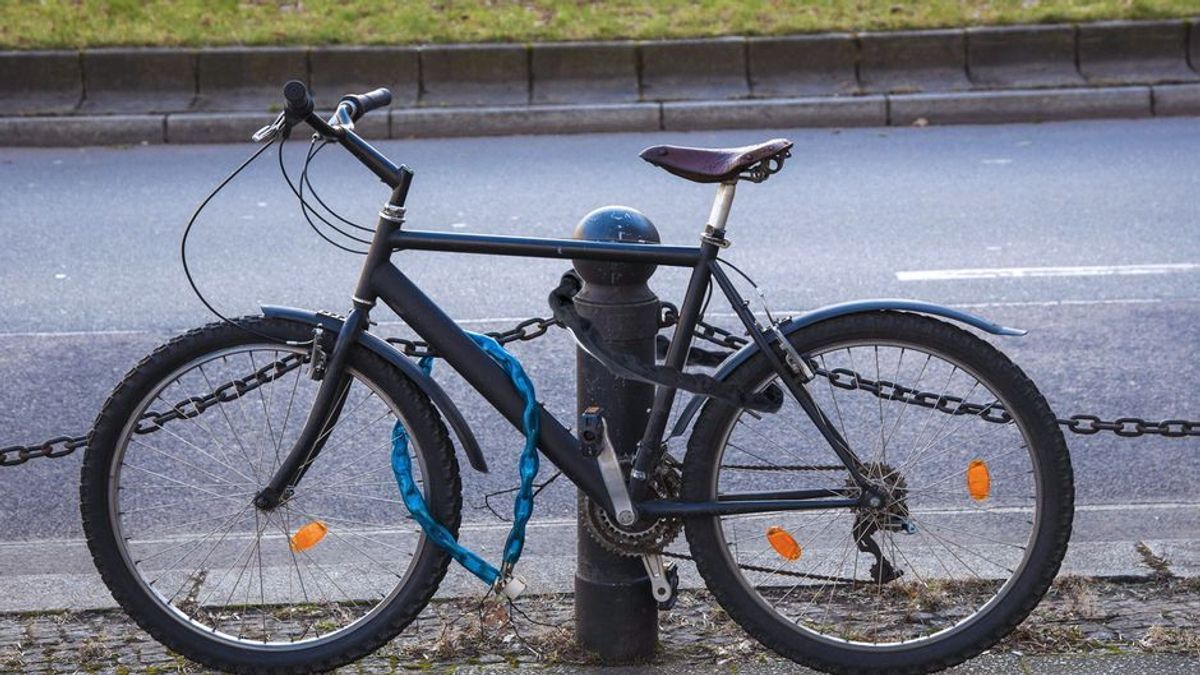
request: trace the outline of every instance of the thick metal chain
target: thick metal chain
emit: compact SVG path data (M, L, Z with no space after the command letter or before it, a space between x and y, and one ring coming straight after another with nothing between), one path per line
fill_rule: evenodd
M874 381L848 369L836 368L830 371L814 367L817 375L828 379L831 385L842 389L866 391L884 400L894 400L955 415L978 415L987 422L1006 423L1012 419L999 403L986 405L965 401L957 397L916 390L884 380ZM139 434L156 432L164 422L195 417L214 405L234 400L307 362L309 356L292 354L265 366L247 377L226 382L208 395L181 401L165 412L150 411L144 414L135 430ZM1056 422L1075 434L1092 435L1107 431L1126 438L1153 435L1174 438L1200 436L1200 421L1175 419L1155 421L1125 416L1108 422L1095 415L1078 414ZM87 435L71 436L61 435L31 446L16 445L0 448L0 467L21 465L33 458L57 458L70 455L87 444ZM555 319L535 317L520 322L509 330L486 333L502 345L513 342L533 340L546 334L549 328L560 325ZM749 340L720 327L700 321L695 331L696 337L723 348L736 350L748 344ZM436 355L424 341L389 337L388 342L397 345L405 355L418 358ZM673 304L664 302L659 320L660 329L672 326L678 322L678 310ZM832 470L833 466L764 467L768 470Z
M935 408L942 412L955 415L977 415L986 421L1003 424L1013 419L999 403L986 405L964 401L957 397L915 390L896 383L871 380L849 369L837 368L830 371L814 367L814 372L819 376L827 378L832 385L841 389L867 391L884 400L895 400L925 408ZM1056 419L1057 423L1071 432L1082 435L1091 435L1107 431L1126 438L1154 435L1173 438L1195 436L1200 436L1200 421L1173 419L1159 422L1126 416L1112 421L1106 421L1095 415L1077 414L1065 419ZM696 337L725 348L739 349L749 343L748 339L735 335L729 331L700 321L695 332Z
M502 345L518 341L530 341L542 336L551 328L559 325L556 319L535 317L520 322L511 329L505 331L485 333ZM387 342L398 346L401 352L410 357L421 358L428 356L436 356L435 351L424 341L394 337L387 338Z
M161 429L164 423L178 419L189 419L202 414L205 410L221 403L231 402L301 366L309 360L308 354L289 354L278 360L268 364L243 378L232 380L222 384L209 394L187 398L176 403L166 412L148 411L141 416L134 431L138 434L152 433ZM73 437L63 436L56 437L34 446L12 446L0 448L0 467L21 465L33 458L56 458L66 456L87 445L87 435Z

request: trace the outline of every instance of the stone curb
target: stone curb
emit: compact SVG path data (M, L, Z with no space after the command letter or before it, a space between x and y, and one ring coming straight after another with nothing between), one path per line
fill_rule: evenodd
M1110 88L1048 90L1024 90L896 95L890 97L890 123L898 126L911 125L921 120L929 124L987 124L1021 122L1037 122L1105 118L1139 118L1152 116L1151 91L1149 87L1116 87Z
M108 115L104 116L20 117L0 117L0 144L12 146L48 146L53 147L70 146L157 144L166 142L165 117L161 115Z
M531 100L533 104L560 104L590 102L607 103L625 103L638 102L640 95L638 80L638 53L636 43L629 42L579 44L567 43L545 43L532 45L530 58Z
M1165 21L1161 22L1112 22L1080 25L1077 52L1080 72L1088 83L1100 85L1127 84L1149 84L1194 81L1200 80L1200 74L1190 67L1188 61L1189 25L1182 21Z
M45 51L29 52L0 52L0 114L7 115L38 114L65 114L77 108L83 99L83 80L81 60L77 52Z
M196 96L196 54L192 51L169 49L106 49L82 51L83 90L87 93L79 109L86 114L105 113L133 114L164 113L191 107Z
M528 49L517 45L445 45L420 49L422 103L429 106L463 106L516 105L529 103Z
M392 109L391 124L393 138L556 134L603 132L654 131L660 129L660 110L657 104L634 103L630 104L563 105L427 109Z
M989 27L968 29L966 33L968 77L976 86L997 88L1019 88L1079 86L1085 83L1077 68L1076 59L1076 28L1072 26L1032 26L1028 27Z
M279 109L282 104L282 84L293 79L308 81L308 50L303 48L284 48L217 48L200 50L197 55L197 71L198 93L194 109L203 112L247 111L266 112Z
M388 85L395 97L388 122L365 122L375 137L691 129L761 126L835 126L899 124L922 118L933 123L1020 121L1197 114L1195 83L1200 83L1200 18L1192 20L971 28L925 31L672 41L387 47L151 49L21 52L0 52L0 116L0 146L146 142L224 142L244 139L246 117L225 112L268 114L279 109L281 84L290 78L310 82L324 108L339 94ZM154 136L150 120L156 120L162 134ZM1137 93L1122 88L1143 85ZM403 133L390 130L401 121Z
M756 97L769 98L815 96L844 95L857 93L859 89L857 74L858 46L855 36L848 34L829 34L823 35L770 38L751 38L746 45L751 94Z
M967 73L965 30L933 30L902 33L864 33L859 36L860 45L859 80L864 91L894 93L932 91L953 91L971 88Z
M411 47L335 47L313 48L309 54L309 81L314 97L330 107L336 98L348 93L361 93L385 86L393 93L393 106L416 106L420 92L420 73L419 50Z
M611 104L468 106L433 108L401 108L364 117L357 127L362 136L373 139L396 138L670 131L742 128L901 126L916 124L981 124L1186 115L1200 115L1200 84L946 92L907 94ZM274 118L269 112L238 112L36 117L0 117L0 146L30 146L117 145L135 143L218 143L247 141L253 132Z
M641 58L641 90L643 99L660 101L683 100L714 100L744 98L750 95L746 61L746 39L738 37L716 39L649 42L640 44Z
M886 126L887 122L887 100L883 95L848 97L817 97L744 101L712 101L664 103L662 107L662 129L668 131L744 128L761 128Z
M861 34L836 33L766 38L729 37L671 41L445 45L410 47L294 47L175 49L101 49L81 51L0 52L0 114L61 114L77 108L82 112L196 112L226 110L268 110L279 105L281 84L291 77L308 81L323 98L382 85L394 89L395 107L536 104L773 98L870 93L911 93L975 89L1178 83L1200 80L1200 17L1187 20L993 27Z

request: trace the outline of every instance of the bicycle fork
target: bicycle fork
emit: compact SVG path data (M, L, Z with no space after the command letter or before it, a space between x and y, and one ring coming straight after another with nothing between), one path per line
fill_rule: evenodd
M260 509L270 512L288 499L324 446L341 413L351 382L346 370L350 351L358 341L359 335L369 325L369 310L374 306L376 296L371 283L371 273L392 254L388 238L404 221L406 198L413 174L403 167L398 171L399 179L388 202L383 208L353 296L353 307L339 331L331 354L324 364L324 373L310 413L295 443L265 488L254 497L253 504ZM319 334L315 332L312 345L315 368L323 348Z

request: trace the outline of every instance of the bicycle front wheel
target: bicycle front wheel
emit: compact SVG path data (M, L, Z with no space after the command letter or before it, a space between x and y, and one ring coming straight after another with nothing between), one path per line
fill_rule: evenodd
M991 345L947 323L911 314L879 312L827 320L793 334L790 340L818 371L808 390L860 460L864 476L888 498L879 508L846 508L697 517L686 520L686 533L698 568L716 599L746 631L780 654L810 666L833 672L925 673L958 663L991 647L1026 617L1051 584L1066 550L1073 512L1073 477L1066 446L1047 403L1027 377ZM691 436L683 474L683 494L688 501L704 501L740 493L827 491L830 497L857 498L860 489L798 404L788 395L779 413L764 415L715 402L706 405ZM778 378L760 353L737 368L730 381L754 392L772 385Z
M306 420L320 383L310 377L309 358L313 327L282 320L251 318L238 321L255 332L217 323L172 340L139 363L117 387L96 420L82 470L81 504L85 533L98 570L121 606L143 629L176 652L213 668L242 672L305 672L329 670L361 657L385 643L416 617L436 590L450 560L409 517L391 471L391 432L398 419L407 428L414 476L434 517L456 532L461 504L458 469L448 436L435 408L411 381L382 358L359 346L352 350L338 418L325 434L322 452L311 460L293 495L272 511L257 508L252 502L290 450Z

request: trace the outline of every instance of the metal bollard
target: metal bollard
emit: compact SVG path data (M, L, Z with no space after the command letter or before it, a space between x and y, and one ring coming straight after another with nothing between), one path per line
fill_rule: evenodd
M640 558L617 555L601 547L586 530L583 513L577 514L577 568L575 576L575 623L577 643L610 664L643 661L653 658L658 641L658 607L652 596L650 582ZM650 362L654 360L660 301L646 283L656 270L653 265L575 260L573 265L585 283L574 300L580 314L590 319L609 346L616 351L633 354ZM632 456L645 428L654 393L652 385L617 378L583 350L577 350L577 402L579 413L592 404L604 408L607 428L618 457ZM605 207L586 215L572 235L577 239L658 243L660 239L654 225L639 212L621 207Z

